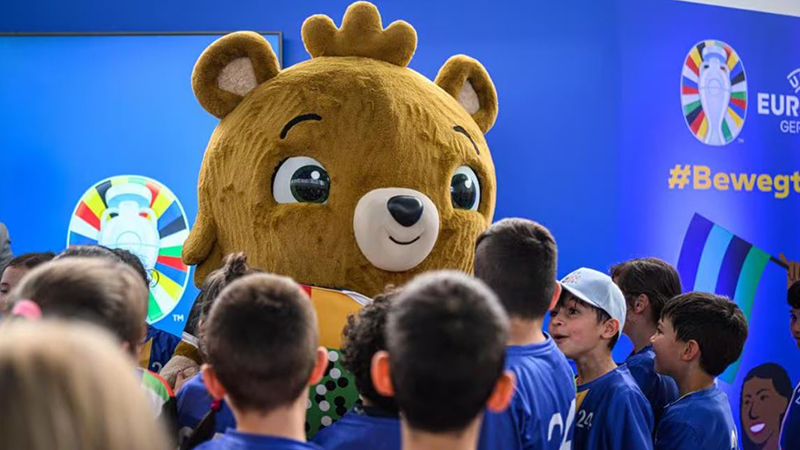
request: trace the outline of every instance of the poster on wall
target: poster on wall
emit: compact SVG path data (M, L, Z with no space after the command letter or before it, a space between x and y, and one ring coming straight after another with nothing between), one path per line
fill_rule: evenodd
M0 76L0 103L9 112L0 124L0 166L4 168L0 191L6 193L0 203L1 220L9 227L14 253L49 250L58 252L68 245L97 244L129 250L139 257L151 278L148 323L180 337L189 317L189 311L198 292L192 281L191 270L180 261L180 251L197 212L197 176L204 149L216 123L195 100L191 87L192 66L205 48L225 33L0 34L0 57L6 70ZM282 33L264 32L260 33L272 47L282 64Z
M684 291L706 291L725 296L736 302L748 320L749 332L741 357L717 378L717 385L728 395L742 448L777 450L780 426L794 386L800 381L800 352L790 332L789 307L787 300L787 265L780 255L785 254L788 260L800 260L800 243L796 231L800 225L800 88L800 20L774 2L711 1L724 7L672 1L636 6L629 1L619 20L627 39L620 43L626 87L630 92L647 92L647 96L628 96L620 103L620 114L626 126L621 136L621 164L628 175L623 183L628 203L622 208L626 217L638 217L623 226L635 251L660 255L678 267ZM644 128L657 122L658 128ZM648 29L641 24L657 24ZM666 34L665 29L681 30Z

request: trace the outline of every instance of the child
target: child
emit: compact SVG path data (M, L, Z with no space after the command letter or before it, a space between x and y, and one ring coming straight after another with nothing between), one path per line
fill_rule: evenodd
M5 302L11 291L20 282L24 275L34 268L53 259L55 254L51 252L45 252L41 253L27 253L11 259L5 269L1 272L0 285L0 313L7 308Z
M545 227L526 219L505 219L493 225L477 239L475 261L475 276L485 282L497 295L509 316L510 334L506 349L506 369L514 372L518 382L508 410L500 414L487 413L482 428L479 449L520 449L524 448L559 449L572 439L573 427L565 421L575 414L575 385L571 367L550 336L542 331L544 316L558 300L561 288L556 279L557 249L554 239ZM550 423L560 423L556 428L551 427Z
M781 448L788 450L794 445L800 444L800 383L795 389L787 410L785 414L781 429L780 442ZM800 274L800 265L793 263L794 274L790 269L789 280L791 285L788 291L787 298L790 308L790 331L800 349L800 281L796 281Z
M236 424L231 409L224 400L213 401L199 373L199 363L195 369L195 358L203 360L198 348L197 356L189 357L177 353L163 369L171 373L175 372L173 377L179 389L177 396L177 419L179 431L179 442L183 449L190 449L210 439L216 434L224 433L227 428L234 428ZM197 311L197 325L196 334L201 335L202 327L214 302L225 287L235 280L251 273L260 272L249 267L245 253L236 253L224 257L223 267L208 274L191 310ZM188 347L188 343L182 343L179 347Z
M213 306L203 330L208 364L203 367L203 379L213 398L226 400L232 409L237 425L235 430L230 429L218 439L206 442L197 448L202 450L225 449L319 449L316 445L305 442L305 420L308 388L321 379L327 366L327 351L319 346L316 316L310 300L303 290L288 278L264 274L251 274L235 281L225 288Z
M663 309L657 331L652 340L656 356L655 367L658 372L671 376L676 380L681 398L665 407L656 435L655 449L688 449L729 450L738 448L737 432L727 396L715 385L715 378L740 357L747 335L747 321L738 306L727 298L708 293L692 292L671 299Z
M27 323L16 321L0 328L0 399L0 448L34 450L166 450L168 446L163 431L148 412L148 405L138 390L136 377L130 369L130 364L105 331L84 325L46 322Z
M339 420L316 434L313 438L313 442L328 450L366 449L385 450L400 450L400 427L397 406L393 398L380 395L373 386L370 375L371 362L375 353L386 349L384 334L386 319L394 293L390 291L374 298L373 302L360 310L357 315L357 319L351 314L343 332L344 338L341 350L342 354L342 365L354 375L360 398L356 405Z
M392 304L387 321L386 335L388 351L378 351L373 358L372 379L377 391L383 395L394 395L401 411L402 449L409 450L434 448L451 449L476 449L483 409L500 412L507 407L514 388L514 374L504 371L504 348L508 338L508 318L493 293L481 282L457 272L437 272L419 276L407 285Z
M652 449L653 416L649 404L625 365L617 366L612 359L611 352L619 337L625 322L626 308L625 301L622 293L609 276L591 269L581 268L571 273L561 281L563 292L551 316L549 327L550 334L567 357L573 359L577 368L577 411L573 443L573 448L598 450L607 449Z
M159 374L161 370L174 354L177 346L181 340L177 336L159 329L147 323L147 332L140 356L139 366ZM146 269L137 255L125 249L118 248L110 250L123 262L134 269L141 278L149 290L151 281Z
M654 369L655 357L650 340L656 331L658 321L665 302L681 293L681 281L678 273L671 265L657 258L642 258L627 261L611 267L611 276L622 292L625 298L627 310L623 332L634 343L634 349L625 362L630 372L650 404L654 417L654 430L657 428L664 406L678 399L678 389L674 380L670 377L658 374Z
M130 355L133 361L137 361L146 329L145 319L147 314L148 290L138 274L125 263L102 258L64 257L42 265L30 272L12 294L11 301L29 300L37 304L43 316L86 321L99 325L117 336L123 349ZM164 381L154 373L140 368L141 386L150 401L154 415L159 416L164 408L170 411L170 402L174 395ZM167 414L167 420L172 420L171 414Z
M172 355L180 339L169 333L158 329L146 323L146 335L139 354L139 367L149 370L151 374L157 374ZM76 257L99 258L110 261L121 262L133 269L142 280L145 286L149 291L150 279L145 268L139 258L129 251L122 249L112 249L98 245L70 246L56 256L56 260Z

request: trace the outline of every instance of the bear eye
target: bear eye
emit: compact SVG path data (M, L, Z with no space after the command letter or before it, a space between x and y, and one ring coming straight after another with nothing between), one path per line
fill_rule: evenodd
M317 161L309 157L292 157L284 161L279 167L274 177L272 189L275 201L279 203L326 203L330 190L330 178L325 168Z
M450 190L452 204L454 208L473 211L477 210L480 203L480 184L477 176L473 170L467 166L461 166L455 172L451 179Z

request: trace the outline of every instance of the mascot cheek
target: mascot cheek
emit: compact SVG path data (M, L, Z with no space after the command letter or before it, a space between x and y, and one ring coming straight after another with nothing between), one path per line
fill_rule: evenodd
M434 203L424 194L416 190L401 188L383 188L371 191L363 196L356 205L353 222L354 232L359 249L372 265L380 269L392 272L400 272L409 270L420 264L431 253L439 234L439 213Z

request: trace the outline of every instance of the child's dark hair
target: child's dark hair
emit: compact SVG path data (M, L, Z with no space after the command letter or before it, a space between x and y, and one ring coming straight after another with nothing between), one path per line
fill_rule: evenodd
M604 323L612 318L606 311L588 303L573 295L567 290L563 288L558 301L551 314L552 315L556 315L561 308L568 307L569 301L574 301L595 312L597 324L601 324ZM614 337L609 340L608 346L609 350L613 349L618 341L620 335L618 332Z
M98 325L116 335L120 341L128 344L132 353L137 348L144 336L144 326L147 309L147 291L134 271L120 262L100 261L96 258L71 258L52 262L38 267L29 273L12 294L12 302L27 299L38 304L44 316L72 320L84 320Z
M382 396L375 390L371 378L371 364L374 354L382 350L386 350L385 333L386 320L392 299L398 292L390 289L375 297L372 303L364 307L357 314L350 315L343 331L343 341L341 349L343 367L354 375L356 386L361 396L382 409L393 412L397 410L397 405L394 398Z
M643 294L647 296L649 301L652 321L657 323L664 305L668 300L682 293L680 276L674 267L659 258L649 257L626 261L613 266L610 271L610 275L623 293L629 310L632 308L637 297Z
M55 256L54 260L59 260L65 258L77 257L90 258L103 258L115 261L121 261L121 258L108 248L100 245L79 245L75 246L70 246Z
M142 279L149 290L150 283L150 279L144 266L138 256L127 250L118 248L111 251L124 263L131 267Z
M260 270L250 268L247 263L247 257L244 252L228 254L224 259L222 267L211 272L204 281L191 309L184 332L199 338L200 333L198 328L200 321L206 318L214 302L225 287L233 281L247 274L261 272Z
M312 304L306 293L289 278L265 274L251 274L234 281L224 289L211 309L203 331L208 360L234 406L241 409L266 413L297 400L306 391L309 378L315 364L318 341L317 322Z
M27 253L17 256L10 260L6 267L19 267L27 269L32 269L42 264L51 260L55 257L55 253L51 252L30 252L32 253Z
M387 319L386 335L391 377L398 406L410 426L417 429L436 433L462 430L482 411L503 371L505 346L508 336L508 319L503 307L485 284L464 274L455 272L435 272L422 275L410 282L394 300Z
M795 281L788 290L787 295L787 301L791 308L800 309L800 281Z
M669 319L678 339L683 342L695 339L700 349L700 366L708 375L717 376L740 357L748 332L748 326L745 316L736 304L726 297L704 292L691 292L669 299L662 312L661 320Z
M494 224L477 238L474 268L475 276L487 284L496 294L510 316L526 319L539 319L547 313L555 290L557 259L557 248L555 240L547 228L535 222L526 219L512 218L502 220Z

